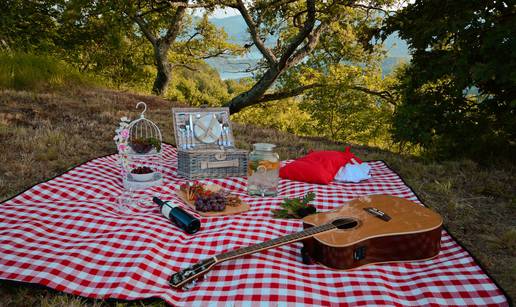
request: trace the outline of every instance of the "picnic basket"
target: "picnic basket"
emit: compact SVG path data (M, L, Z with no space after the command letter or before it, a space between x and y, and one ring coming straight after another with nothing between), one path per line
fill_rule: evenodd
M218 178L230 177L234 176L239 177L247 175L248 151L236 148L232 131L229 119L229 108L218 107L220 108L172 108L173 115L174 133L177 146L178 156L177 172L179 176L189 179Z

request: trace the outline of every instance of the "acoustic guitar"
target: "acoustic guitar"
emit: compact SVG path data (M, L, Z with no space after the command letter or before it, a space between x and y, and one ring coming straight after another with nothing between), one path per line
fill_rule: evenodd
M343 270L351 269L369 264L378 263L421 260L433 258L439 253L440 247L442 220L440 215L427 208L402 198L385 195L373 195L358 198L351 201L346 205L331 211L319 213L308 216L303 219L304 230L258 244L223 253L201 261L190 267L173 274L169 282L172 287L188 289L196 279L208 272L217 264L229 260L290 243L303 240L304 248L311 258L322 265L332 269Z

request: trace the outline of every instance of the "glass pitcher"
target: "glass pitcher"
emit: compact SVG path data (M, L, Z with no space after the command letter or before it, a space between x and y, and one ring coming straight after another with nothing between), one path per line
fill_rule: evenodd
M277 145L265 143L257 143L253 145L253 151L250 153L248 163L248 191L249 195L268 196L276 196L279 182L279 174L280 164L279 155L273 151L276 146Z

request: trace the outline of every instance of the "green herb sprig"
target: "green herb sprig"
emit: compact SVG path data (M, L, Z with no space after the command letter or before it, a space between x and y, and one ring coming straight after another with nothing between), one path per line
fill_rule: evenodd
M304 197L300 198L285 198L283 203L280 206L282 207L279 209L272 209L273 217L278 218L284 218L288 219L293 218L299 219L311 214L316 213L316 209L310 202L315 199L315 192L308 192Z

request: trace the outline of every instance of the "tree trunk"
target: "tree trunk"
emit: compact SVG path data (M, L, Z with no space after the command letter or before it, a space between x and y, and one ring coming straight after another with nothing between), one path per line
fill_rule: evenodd
M170 81L171 75L171 66L168 60L167 55L169 47L167 44L161 43L157 43L154 49L156 66L157 70L157 74L153 85L152 92L156 95L161 96L165 94L167 88Z
M236 113L240 111L244 108L255 104L259 102L259 100L272 85L285 69L280 70L276 67L271 67L262 77L250 90L246 91L235 97L229 102L225 105L229 107L230 114Z

